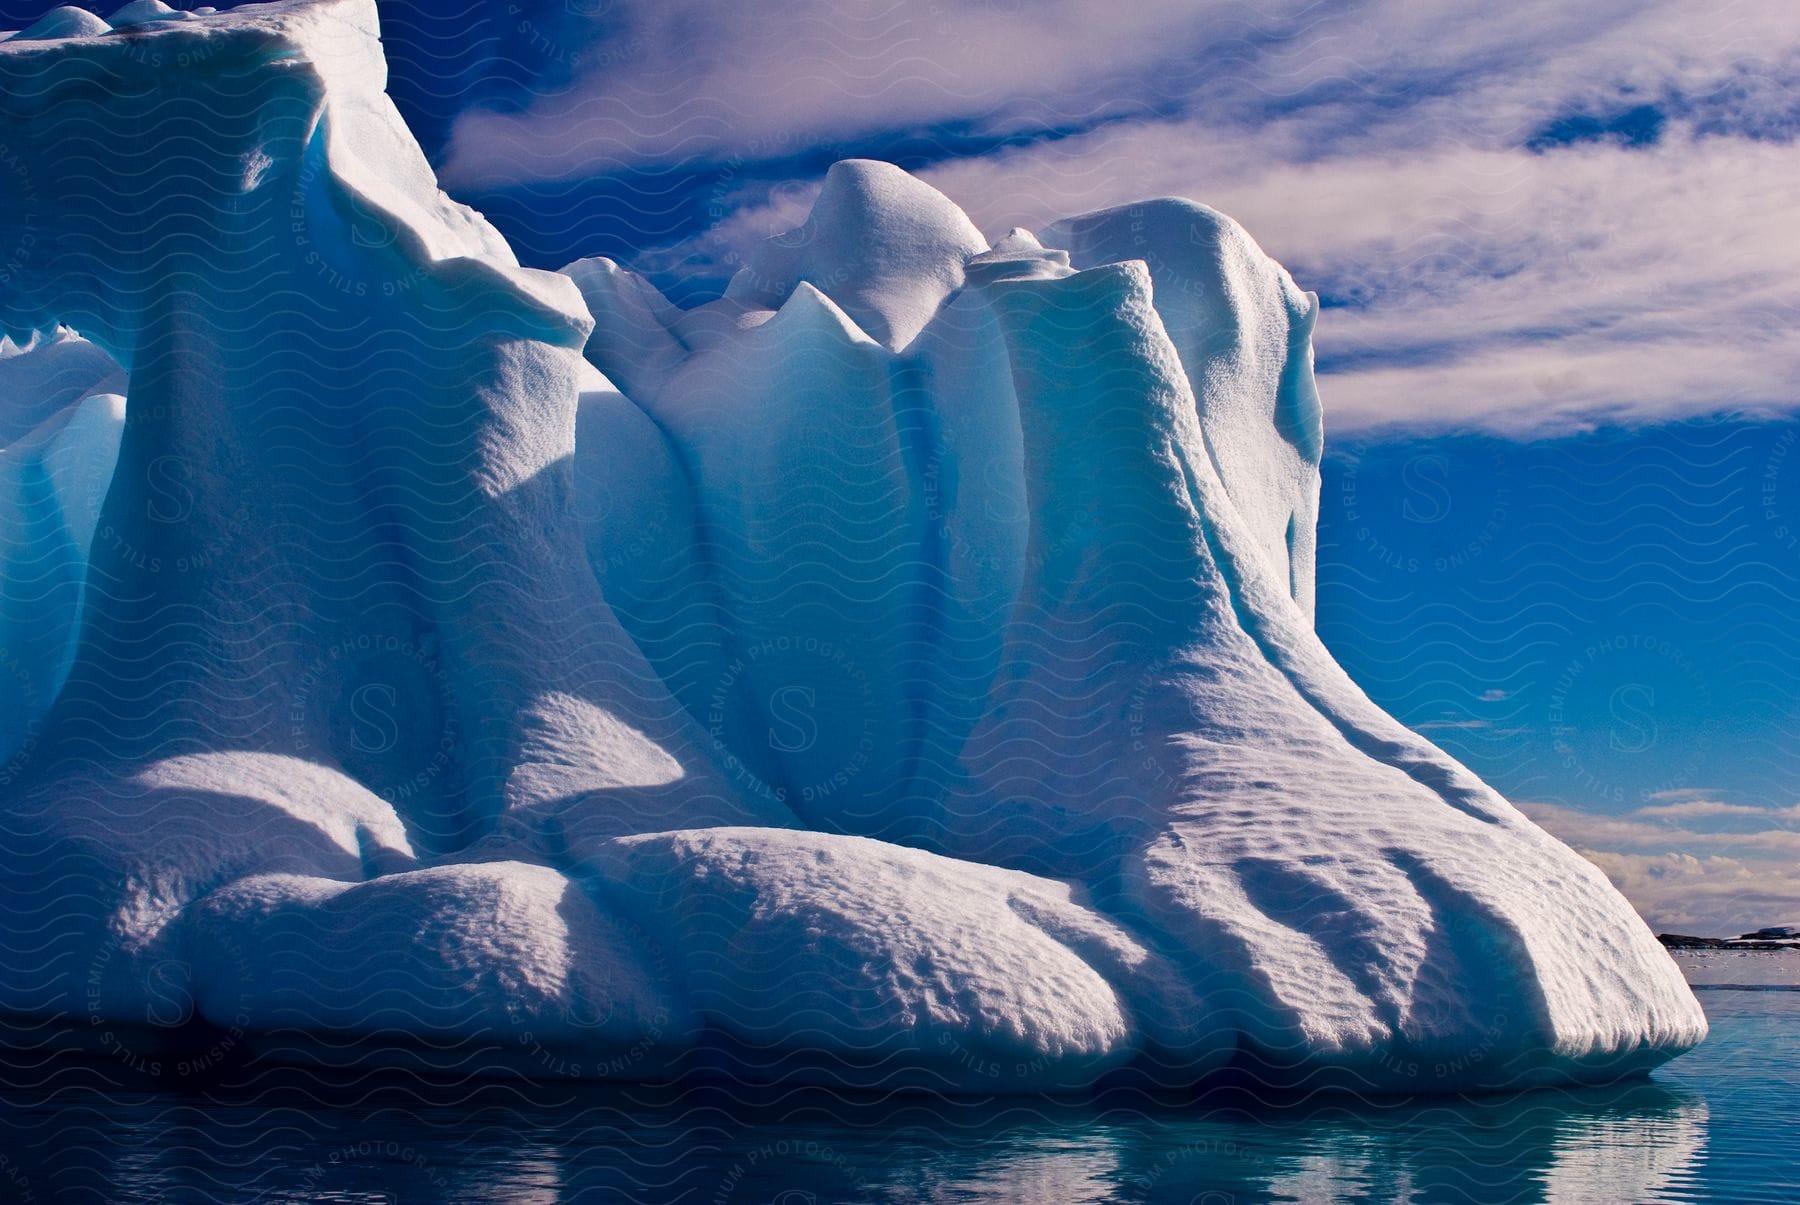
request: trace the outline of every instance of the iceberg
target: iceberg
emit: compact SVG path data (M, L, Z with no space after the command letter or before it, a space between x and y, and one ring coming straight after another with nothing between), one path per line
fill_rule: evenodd
M453 1044L472 1066L625 1079L700 1073L974 1092L1072 1090L1132 1079L1181 1089L1234 1077L1393 1092L1503 1088L1639 1074L1702 1040L1706 1022L1676 967L1602 874L1364 696L1319 642L1310 619L1322 425L1310 344L1319 304L1224 214L1183 199L1155 200L986 239L950 200L891 164L837 163L803 226L769 241L716 301L685 311L611 260L526 269L482 216L446 197L387 95L374 0L294 0L183 14L139 0L108 20L67 8L0 42L0 325L3 654L32 689L9 696L0 802L0 1014L14 1027L73 1021L122 1050L223 1030L279 1058L375 1046L401 1062Z

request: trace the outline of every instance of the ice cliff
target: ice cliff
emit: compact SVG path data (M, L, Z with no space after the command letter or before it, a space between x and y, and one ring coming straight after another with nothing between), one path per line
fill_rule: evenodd
M768 242L717 301L686 312L609 260L529 271L480 215L446 198L388 98L372 0L293 0L195 16L139 0L107 21L66 7L0 43L0 434L0 668L9 688L0 722L0 1012L27 1030L55 1019L132 1050L221 1030L282 1053L295 1033L414 1058L436 1049L547 1074L647 1077L697 1069L959 1090L1078 1088L1116 1074L1187 1086L1222 1073L1395 1090L1493 1087L1638 1073L1699 1041L1706 1024L1674 965L1600 873L1363 695L1317 640L1310 623L1321 423L1309 342L1318 305L1229 218L1186 200L1157 200L986 240L949 199L887 164L836 165L803 227Z

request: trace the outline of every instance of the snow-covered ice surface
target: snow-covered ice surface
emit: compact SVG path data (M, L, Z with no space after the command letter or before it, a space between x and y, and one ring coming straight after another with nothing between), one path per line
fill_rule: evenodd
M718 301L685 313L611 261L529 271L481 216L445 197L388 98L372 0L291 0L196 17L139 0L108 22L67 9L0 43L0 118L10 133L0 195L5 600L0 655L26 688L7 695L0 1010L26 1031L75 1020L127 1046L188 1028L380 1043L396 1060L448 1046L549 1074L651 1077L698 1069L968 1091L1078 1088L1121 1075L1180 1087L1224 1073L1375 1089L1462 1090L1640 1072L1700 1041L1706 1023L1675 966L1601 874L1360 693L1317 640L1310 619L1321 422L1309 343L1318 305L1229 218L1186 200L1153 201L986 241L952 202L890 165L835 165L805 225L770 242Z

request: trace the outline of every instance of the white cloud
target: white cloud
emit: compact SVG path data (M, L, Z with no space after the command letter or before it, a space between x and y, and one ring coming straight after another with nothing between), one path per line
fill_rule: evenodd
M1732 935L1771 924L1792 923L1800 918L1800 828L1800 807L1760 808L1701 798L1644 807L1622 816L1608 816L1550 804L1520 804L1528 816L1598 865L1655 929L1706 935ZM1717 831L1709 822L1747 816L1757 822L1753 831ZM1676 818L1692 822L1684 826L1669 823Z
M1042 127L1047 122L1098 120L1119 108L1108 96L1120 78L1206 46L1240 41L1257 30L1223 4L1198 5L1167 0L1103 6L1068 0L1028 5L1013 0L949 3L938 0L777 0L721 5L703 0L639 0L614 6L624 20L610 35L632 50L628 56L609 55L567 90L539 98L526 112L476 110L458 120L444 177L463 186L595 175L625 166L698 159L747 161L778 158L836 138L877 129L905 129L954 120L993 129ZM1285 21L1280 9L1304 11L1303 0L1291 0L1255 17L1265 28Z
M1731 409L1773 413L1800 402L1800 345L1790 336L1800 312L1789 283L1800 274L1800 237L1788 217L1792 181L1800 178L1800 145L1690 134L1679 128L1652 150L1594 143L1545 153L1448 145L1402 157L1383 152L1296 163L1257 159L1251 138L1235 144L1212 130L1172 127L1100 133L1077 147L1059 143L944 165L926 176L995 229L1164 193L1193 196L1234 215L1309 287L1367 299L1356 308L1327 310L1317 332L1329 422L1338 431L1394 424L1475 426L1521 434L1571 429L1599 420L1650 421Z
M1580 850L1597 865L1658 931L1714 936L1732 936L1771 924L1792 923L1800 914L1800 877L1795 874L1792 863L1742 860L1717 855L1699 856L1684 853L1630 854L1599 850Z
M1678 819L1709 817L1751 817L1766 820L1800 821L1800 805L1783 809L1770 809L1709 799L1692 799L1672 803L1652 805L1637 809L1633 814L1640 817L1648 817Z
M1783 0L1741 0L1700 11L1679 1L1591 0L1581 5L1522 0L1500 14L1471 0L1370 0L1323 7L1308 0L1272 0L1252 8L1219 0L1037 0L753 0L724 7L701 0L619 0L601 7L607 20L590 69L560 90L538 93L523 111L480 109L460 118L444 176L460 186L574 178L634 165L701 159L768 160L837 139L951 123L988 132L1079 128L1103 119L1180 108L1215 127L1260 125L1269 110L1303 105L1316 133L1342 141L1397 127L1462 141L1512 137L1565 104L1619 89L1712 88L1723 65L1772 59L1800 45L1800 16ZM557 37L581 36L563 21Z

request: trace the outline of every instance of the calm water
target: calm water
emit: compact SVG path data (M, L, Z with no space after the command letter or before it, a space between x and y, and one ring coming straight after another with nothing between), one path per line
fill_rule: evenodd
M804 1204L841 1201L1178 1202L1191 1205L1252 1201L1792 1201L1800 1194L1795 1125L1800 1115L1800 955L1716 955L1690 964L1700 990L1715 1030L1709 1042L1644 1082L1601 1090L1532 1092L1507 1099L1386 1102L1317 1101L1284 1107L1146 1108L1141 1100L1077 1106L1018 1100L953 1104L915 1099L849 1101L819 1092L788 1092L750 1101L718 1089L677 1093L535 1085L422 1086L382 1076L336 1083L327 1094L311 1076L247 1074L236 1088L183 1094L126 1086L105 1062L12 1071L0 1102L0 1201L186 1202L190 1201L539 1203L619 1200Z

